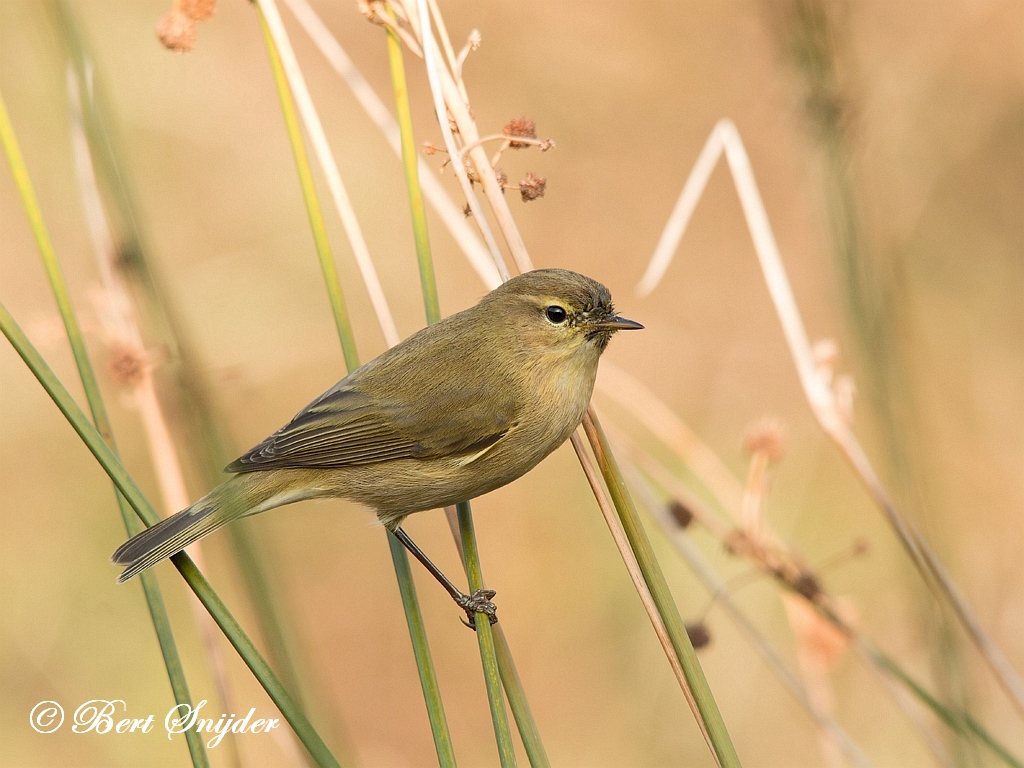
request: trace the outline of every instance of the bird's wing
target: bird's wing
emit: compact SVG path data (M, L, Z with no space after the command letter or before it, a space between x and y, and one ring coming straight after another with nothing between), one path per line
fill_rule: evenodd
M516 407L506 393L495 392L491 387L442 377L440 385L428 392L415 388L416 396L368 395L359 377L350 383L351 376L334 387L304 409L289 423L226 468L230 473L282 468L335 468L403 458L425 459L443 456L465 456L480 452L499 441L516 423Z

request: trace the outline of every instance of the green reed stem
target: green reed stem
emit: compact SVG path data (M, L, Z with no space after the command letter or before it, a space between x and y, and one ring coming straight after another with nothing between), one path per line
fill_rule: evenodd
M347 369L351 372L359 366L358 353L341 285L331 251L322 212L316 191L312 172L302 138L300 125L283 65L260 6L255 3L273 74L291 147L293 152L300 183L325 283L328 293Z
M649 590L657 606L715 751L719 764L724 768L732 768L740 765L739 759L692 645L687 634L675 603L623 479L622 475L602 429L593 412L588 410L583 423L615 507Z
M402 52L400 41L393 31L387 28L386 33L389 60L402 148L402 155L413 225L413 232L421 281L422 292L428 323L437 322L441 317L437 288L431 253L424 202L418 176L418 155L412 128L412 118Z
M402 598L410 633L416 633L412 642L421 684L427 704L428 715L439 763L442 768L454 767L456 763L453 744L444 711L436 676L433 672L433 665L416 591L403 589ZM388 541L400 584L413 584L413 579L406 550L402 543L388 530Z
M500 623L492 627L499 671L506 696L530 764L532 768L550 768L550 763L522 683L513 659L509 645Z
M128 277L141 287L148 319L156 325L177 360L172 368L181 402L179 410L202 450L202 464L207 482L212 486L221 482L220 468L230 461L212 399L194 362L196 357L164 287L151 268L148 257L150 250L146 244L127 168L119 159L119 146L101 72L89 50L73 12L63 0L51 0L50 7L58 26L65 51L78 81L83 123L98 174L105 183L113 210L119 253L119 261ZM270 657L286 685L303 709L298 661L289 641L286 621L263 564L265 556L246 524L242 523L226 528L232 547Z
M482 660L485 681L500 759L502 768L511 768L517 764L505 707L501 679L498 669L493 632L487 615L477 611L474 621ZM475 592L484 588L484 584L470 506L468 502L462 502L457 505L459 523L464 549L464 561L468 576L470 592Z
M42 258L68 337L93 419L101 437L116 452L116 447L109 419L65 282L43 219L41 211L3 99L0 94L0 137ZM192 707L186 679L158 584L153 574L147 574L142 585L176 704ZM189 731L185 734L193 766L209 766L200 734ZM119 509L129 537L140 530L123 496L114 489Z
M28 339L4 305L0 302L0 329L50 396L103 468L140 519L148 526L158 523L161 518L125 469L113 451L76 403L73 398ZM170 558L190 587L209 612L303 743L318 766L334 768L340 766L322 740L299 709L262 656L206 580L184 552Z
M478 633L487 691L502 765L515 763L501 686L505 685L527 754L534 768L547 767L549 763L504 634L492 631L489 622L485 631ZM401 140L403 164L405 172L427 324L439 322L441 315L427 227L426 215L418 173L418 157L413 132L412 119L401 44L394 32L386 29L387 46ZM472 591L483 587L473 584L473 573L481 574L478 549L473 528L470 506L467 502L459 505L459 516L464 562Z
M352 371L360 364L342 294L340 282L328 249L326 234L310 167L304 147L290 88L277 49L260 7L257 2L256 7L272 67L273 73L315 238L348 370ZM425 630L406 551L389 534L389 546L404 606L412 644L439 761L444 768L455 765L453 748Z
M930 709L951 729L962 736L976 738L993 752L1003 763L1011 768L1024 768L1024 764L967 713L954 711L941 702L927 690L895 661L871 644L863 640L858 643L871 662L897 680Z

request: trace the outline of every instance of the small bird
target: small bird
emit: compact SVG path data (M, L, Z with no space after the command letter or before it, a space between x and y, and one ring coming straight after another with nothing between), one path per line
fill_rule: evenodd
M472 621L477 611L496 621L491 589L462 594L400 528L407 515L470 500L518 479L569 438L582 419L592 394L600 356L615 332L644 327L615 314L608 289L591 278L563 269L542 269L518 275L489 293L477 305L425 328L348 375L305 407L287 424L226 468L233 476L190 507L129 539L112 554L112 563L127 566L117 580L122 583L233 520L305 499L341 497L372 507L380 520L440 582Z

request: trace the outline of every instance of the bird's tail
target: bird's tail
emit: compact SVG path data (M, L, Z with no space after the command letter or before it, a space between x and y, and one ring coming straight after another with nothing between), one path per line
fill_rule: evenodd
M111 558L114 564L127 566L117 579L117 583L122 583L162 560L175 554L224 525L238 518L260 512L311 496L309 492L297 491L276 480L275 473L254 472L237 475L219 486L190 507L137 534L116 549Z

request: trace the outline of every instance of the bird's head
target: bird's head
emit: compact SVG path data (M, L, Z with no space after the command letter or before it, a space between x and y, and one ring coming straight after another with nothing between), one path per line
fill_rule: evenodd
M516 276L492 292L485 300L490 310L501 314L506 322L514 324L517 336L530 347L540 347L564 353L585 352L596 357L604 350L613 334L620 330L643 329L642 325L615 314L610 293L606 287L589 277L564 269L540 269Z

